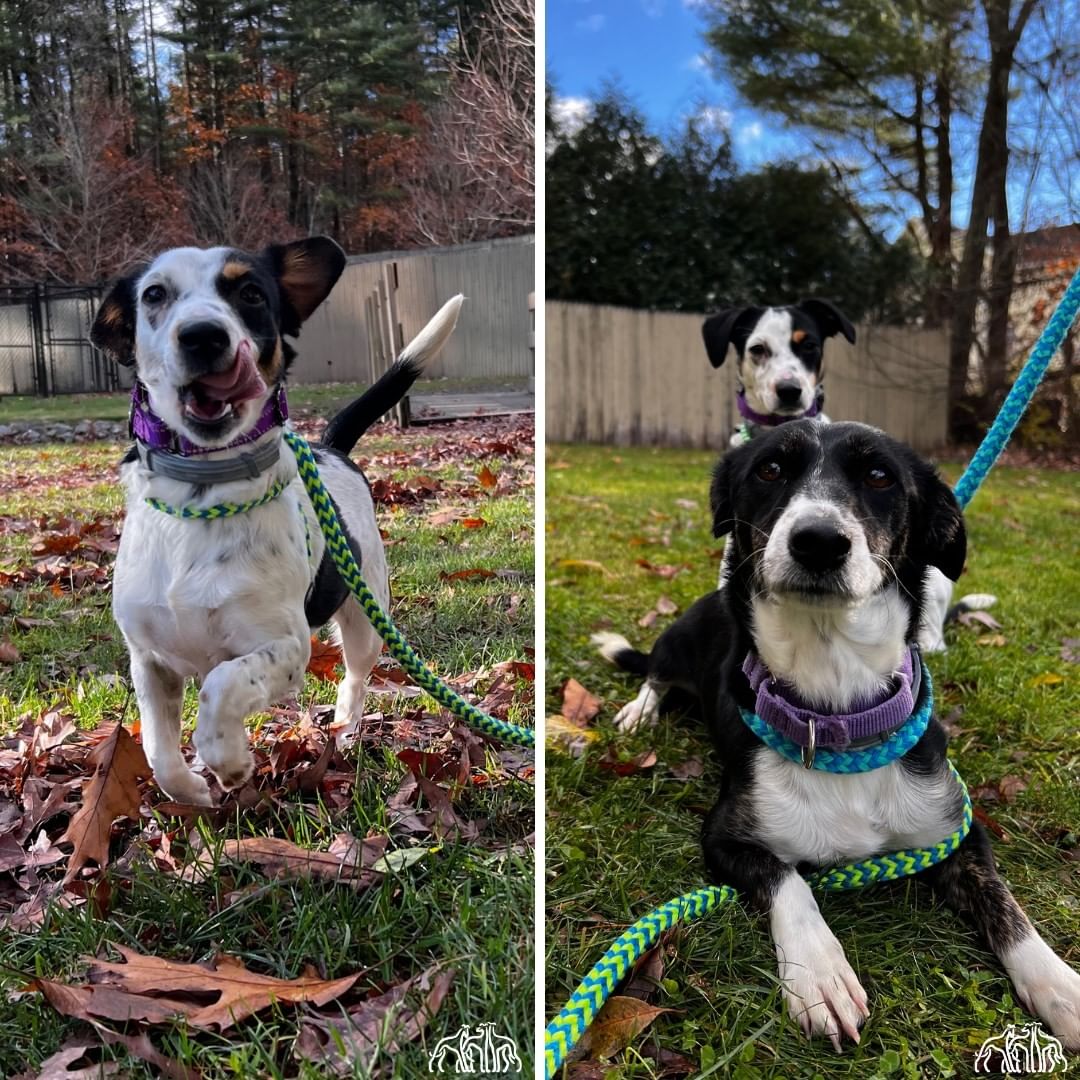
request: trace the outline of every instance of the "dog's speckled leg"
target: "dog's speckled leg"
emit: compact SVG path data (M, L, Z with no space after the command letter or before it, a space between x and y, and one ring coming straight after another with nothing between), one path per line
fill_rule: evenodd
M158 663L149 656L133 648L131 652L131 673L139 709L143 749L152 768L156 782L175 801L200 805L210 805L212 801L206 780L189 769L180 751L180 723L184 681L182 677Z
M253 764L244 720L247 716L267 708L291 690L299 689L310 654L310 638L306 633L301 637L284 637L268 642L250 653L218 664L205 678L199 696L199 713L194 742L201 759L226 790L242 786L251 775Z

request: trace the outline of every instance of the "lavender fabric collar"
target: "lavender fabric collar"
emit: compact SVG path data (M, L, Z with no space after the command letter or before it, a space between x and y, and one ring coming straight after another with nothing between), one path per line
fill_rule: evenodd
M132 389L132 399L129 417L129 431L132 437L149 449L183 457L197 456L219 450L236 448L255 441L277 426L283 426L289 415L286 393L284 384L279 384L274 394L269 397L255 426L246 434L223 447L210 448L198 446L172 430L165 422L153 412L145 386L137 380Z
M809 409L802 413L796 415L762 414L753 410L747 403L744 389L740 389L737 393L736 402L739 413L746 420L755 425L772 427L794 420L816 417L820 411L820 402L817 396Z
M921 677L921 661L914 646L905 652L901 666L894 674L894 685L882 699L857 702L857 709L851 713L832 715L821 714L808 707L791 687L775 679L755 652L748 653L742 668L756 696L755 712L769 726L802 748L810 746L812 725L814 741L819 748L839 749L878 741L904 724L915 711Z

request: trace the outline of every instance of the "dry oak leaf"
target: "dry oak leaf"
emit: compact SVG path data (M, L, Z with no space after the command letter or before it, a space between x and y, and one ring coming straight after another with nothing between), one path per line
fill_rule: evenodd
M88 862L94 861L100 869L107 865L112 823L121 816L138 821L141 799L139 779L151 777L151 770L141 746L130 736L122 724L117 724L113 732L88 755L87 763L96 769L84 788L82 805L72 818L66 831L57 843L72 842L74 846L64 881L70 882Z
M157 993L204 996L215 993L219 995L215 1003L205 1004L186 1014L188 1023L197 1027L218 1026L222 1031L277 1002L328 1004L353 986L360 973L326 981L311 972L290 981L250 972L238 959L219 954L208 966L181 963L158 957L144 955L118 945L113 945L126 962L116 963L90 958L90 977L94 987L108 985L134 994Z
M599 713L602 707L602 701L590 693L576 679L570 678L564 684L562 688L562 699L561 715L577 726L584 727Z
M342 676L336 670L337 665L343 664L343 654L340 646L324 642L313 636L311 640L311 654L306 670L318 678L330 682L338 682Z
M361 842L346 834L341 834L327 852L302 848L286 839L274 837L252 837L226 841L222 849L222 855L235 862L254 862L265 870L281 875L327 879L356 888L365 888L378 883L383 875L368 869L384 853L389 841L388 837L382 836L366 839Z
M305 1022L296 1043L297 1056L308 1061L317 1062L333 1075L354 1076L358 1064L363 1075L372 1075L380 1049L388 1058L398 1053L402 1044L416 1040L443 1003L456 971L433 968L349 1010L346 1017L313 1017ZM425 995L417 1009L410 1009L405 1002L406 994L413 990Z
M498 481L496 475L485 464L478 473L478 481L481 487L488 490L496 487Z
M99 1062L80 1065L88 1055L100 1050L100 1044L86 1040L72 1038L66 1041L57 1051L42 1062L39 1070L31 1069L13 1076L9 1080L97 1080L118 1074L122 1066L117 1062Z
M590 1027L581 1039L579 1046L586 1056L602 1060L610 1058L628 1047L633 1040L650 1026L656 1017L676 1010L652 1006L636 998L621 996L612 996L605 1004Z

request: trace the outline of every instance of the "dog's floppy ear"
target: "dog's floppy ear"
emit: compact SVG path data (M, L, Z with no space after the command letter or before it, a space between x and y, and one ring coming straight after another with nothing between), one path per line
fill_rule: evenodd
M730 533L734 526L732 494L732 468L731 461L732 455L729 451L715 466L710 489L710 504L713 520L713 535L718 538Z
M949 580L957 581L963 570L966 557L966 531L962 512L951 488L931 469L927 468L926 474L920 479L919 486L922 504L922 520L919 532L920 554L927 564L938 568Z
M282 329L284 333L297 334L299 328L325 299L342 273L347 261L345 254L339 245L329 237L319 236L281 245L272 245L265 250L264 256L278 282L286 310L283 314Z
M718 369L724 362L729 346L734 343L738 349L740 336L745 340L753 325L765 310L761 307L726 308L707 319L703 325L702 332L707 355L713 367Z
M854 344L856 340L855 328L848 318L831 302L827 300L814 298L808 298L799 302L798 307L817 322L824 337L834 336L840 333L849 343Z
M135 287L141 272L117 280L99 307L91 331L91 341L111 359L124 366L132 366L135 360L136 307Z

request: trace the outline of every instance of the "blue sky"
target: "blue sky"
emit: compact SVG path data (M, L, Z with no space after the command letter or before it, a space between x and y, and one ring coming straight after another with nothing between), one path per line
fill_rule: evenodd
M703 113L730 131L737 162L747 170L768 162L813 161L813 147L802 133L787 128L780 117L748 108L721 74L711 71L704 59L703 20L695 10L695 0L547 0L546 71L563 106L573 112L601 93L606 80L616 82L648 119L651 128L662 135L675 131L689 113ZM1015 228L1052 224L1063 224L1080 212L1080 167L1064 183L1054 175L1054 159L1073 146L1045 134L1033 181L1019 154L1014 153L1010 179L1010 204ZM955 174L954 223L961 227L966 223L978 125L971 119L955 115L953 151ZM1013 141L1031 143L1023 123L1039 100L1022 94L1012 107ZM914 204L897 207L889 217L888 232L895 234L916 210ZM1048 0L1048 8L1054 10L1075 0Z
M687 114L704 110L730 128L738 161L748 168L766 161L801 155L806 145L798 135L785 131L779 120L743 106L731 89L713 78L703 61L702 19L693 11L692 0L547 0L547 70L559 96L574 101L596 97L606 79L617 81L660 133L676 129Z

